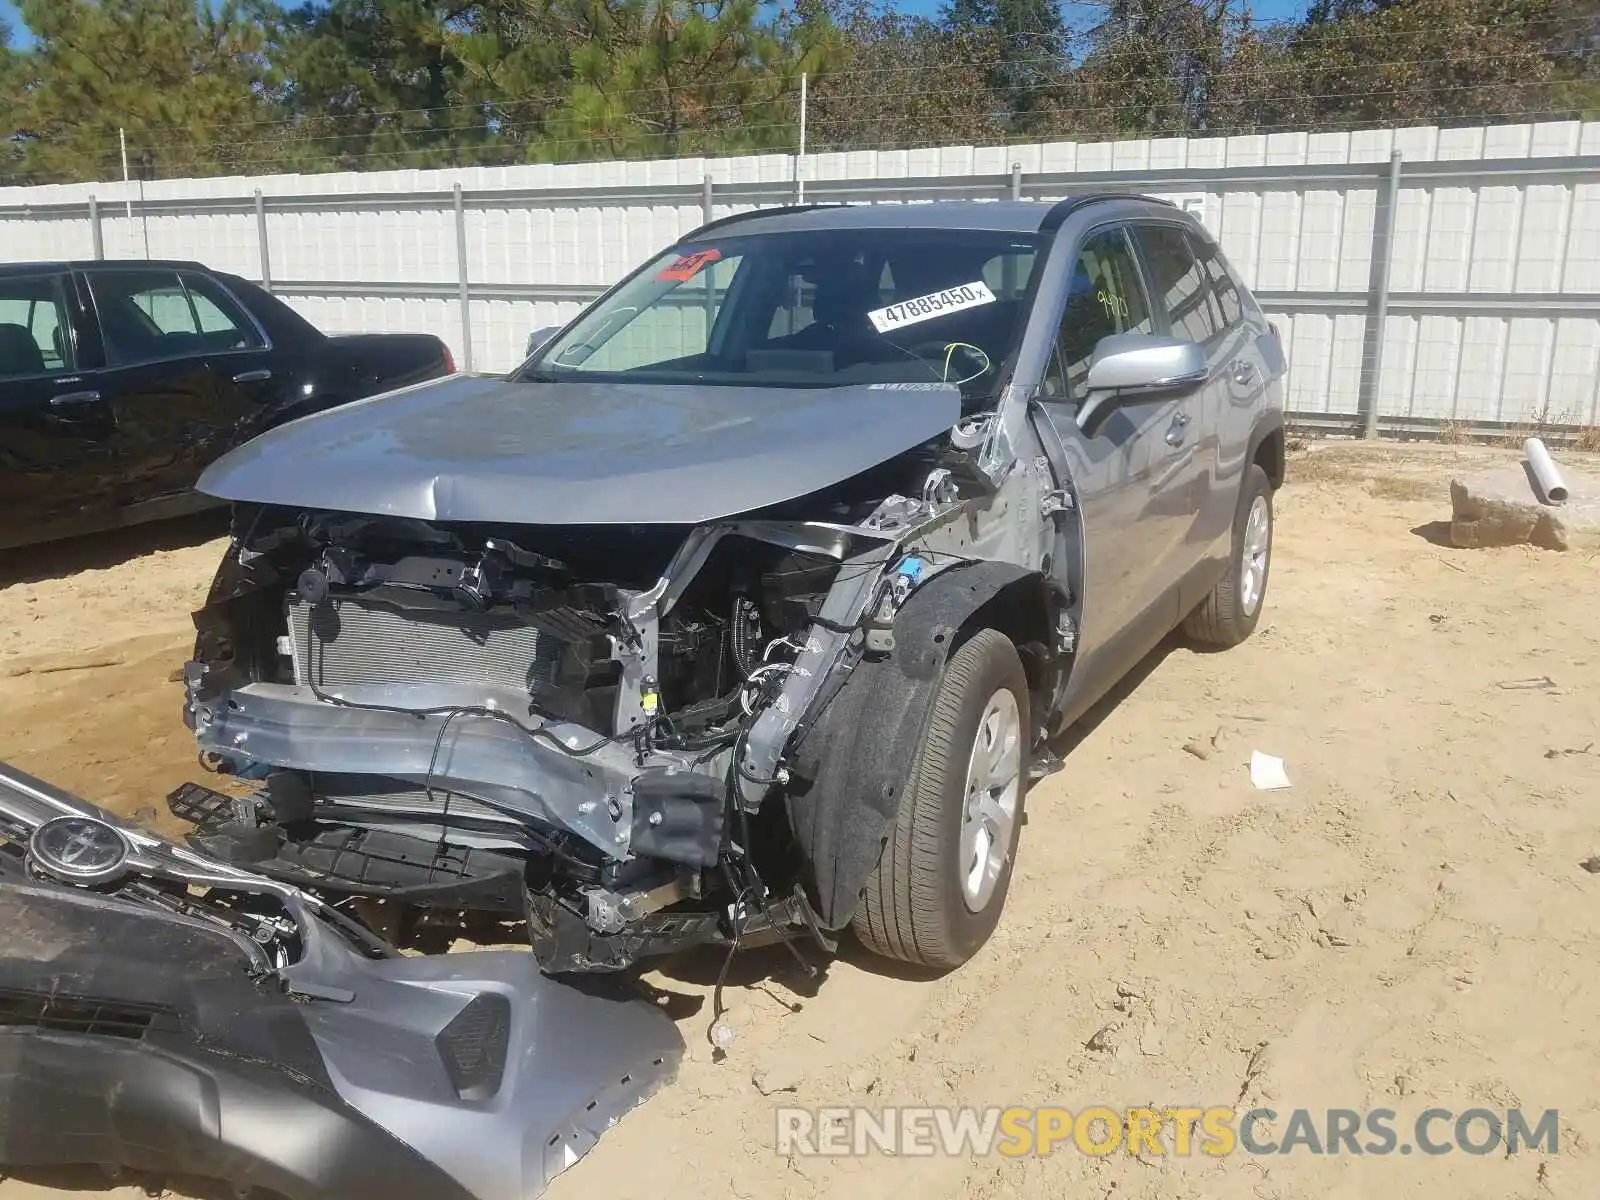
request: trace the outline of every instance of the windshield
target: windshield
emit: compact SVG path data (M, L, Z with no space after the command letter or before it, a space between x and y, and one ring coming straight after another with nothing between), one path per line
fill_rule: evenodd
M855 384L954 382L970 397L991 393L1021 331L1023 298L1043 258L1040 237L1003 231L904 228L815 230L718 237L676 247L659 257L591 309L564 335L550 342L518 374L523 378L826 388Z

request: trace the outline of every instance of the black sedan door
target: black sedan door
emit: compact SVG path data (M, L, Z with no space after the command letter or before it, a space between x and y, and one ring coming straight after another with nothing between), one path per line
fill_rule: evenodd
M278 358L261 329L223 288L204 274L167 268L105 267L84 271L103 339L102 390L116 421L112 451L120 469L119 500L125 506L188 492L208 464L257 432L262 414L276 406L293 381L282 375Z
M110 410L91 378L79 371L72 299L65 274L8 274L0 278L0 548L29 543L65 527L102 521L113 510L111 447L113 429Z

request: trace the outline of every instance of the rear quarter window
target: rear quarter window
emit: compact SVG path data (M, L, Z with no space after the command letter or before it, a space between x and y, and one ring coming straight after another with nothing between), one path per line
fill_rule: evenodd
M1206 274L1211 292L1225 328L1232 328L1242 320L1242 305L1238 283L1231 274L1219 250L1202 239L1190 235L1190 243Z

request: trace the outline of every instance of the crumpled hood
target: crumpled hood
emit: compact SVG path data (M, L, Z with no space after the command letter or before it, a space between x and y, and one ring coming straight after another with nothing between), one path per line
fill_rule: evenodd
M698 524L796 498L849 478L947 431L960 416L960 392L954 385L872 385L819 389L512 381L497 377L458 376L380 395L299 419L265 433L214 462L197 483L200 492L227 500L460 522L596 524L619 523Z

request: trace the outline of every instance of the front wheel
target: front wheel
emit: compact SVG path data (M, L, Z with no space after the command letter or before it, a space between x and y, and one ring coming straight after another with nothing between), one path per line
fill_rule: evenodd
M910 767L896 819L852 924L859 941L880 955L945 971L960 966L981 948L995 929L1007 896L1020 829L1031 748L1030 694L1024 669L1013 642L994 629L983 629L956 650L945 667L922 743Z
M1246 471L1234 525L1231 553L1227 572L1196 610L1183 623L1183 633L1200 644L1228 649L1243 642L1255 631L1263 607L1270 566L1273 530L1273 496L1270 481L1260 465L1251 464Z

